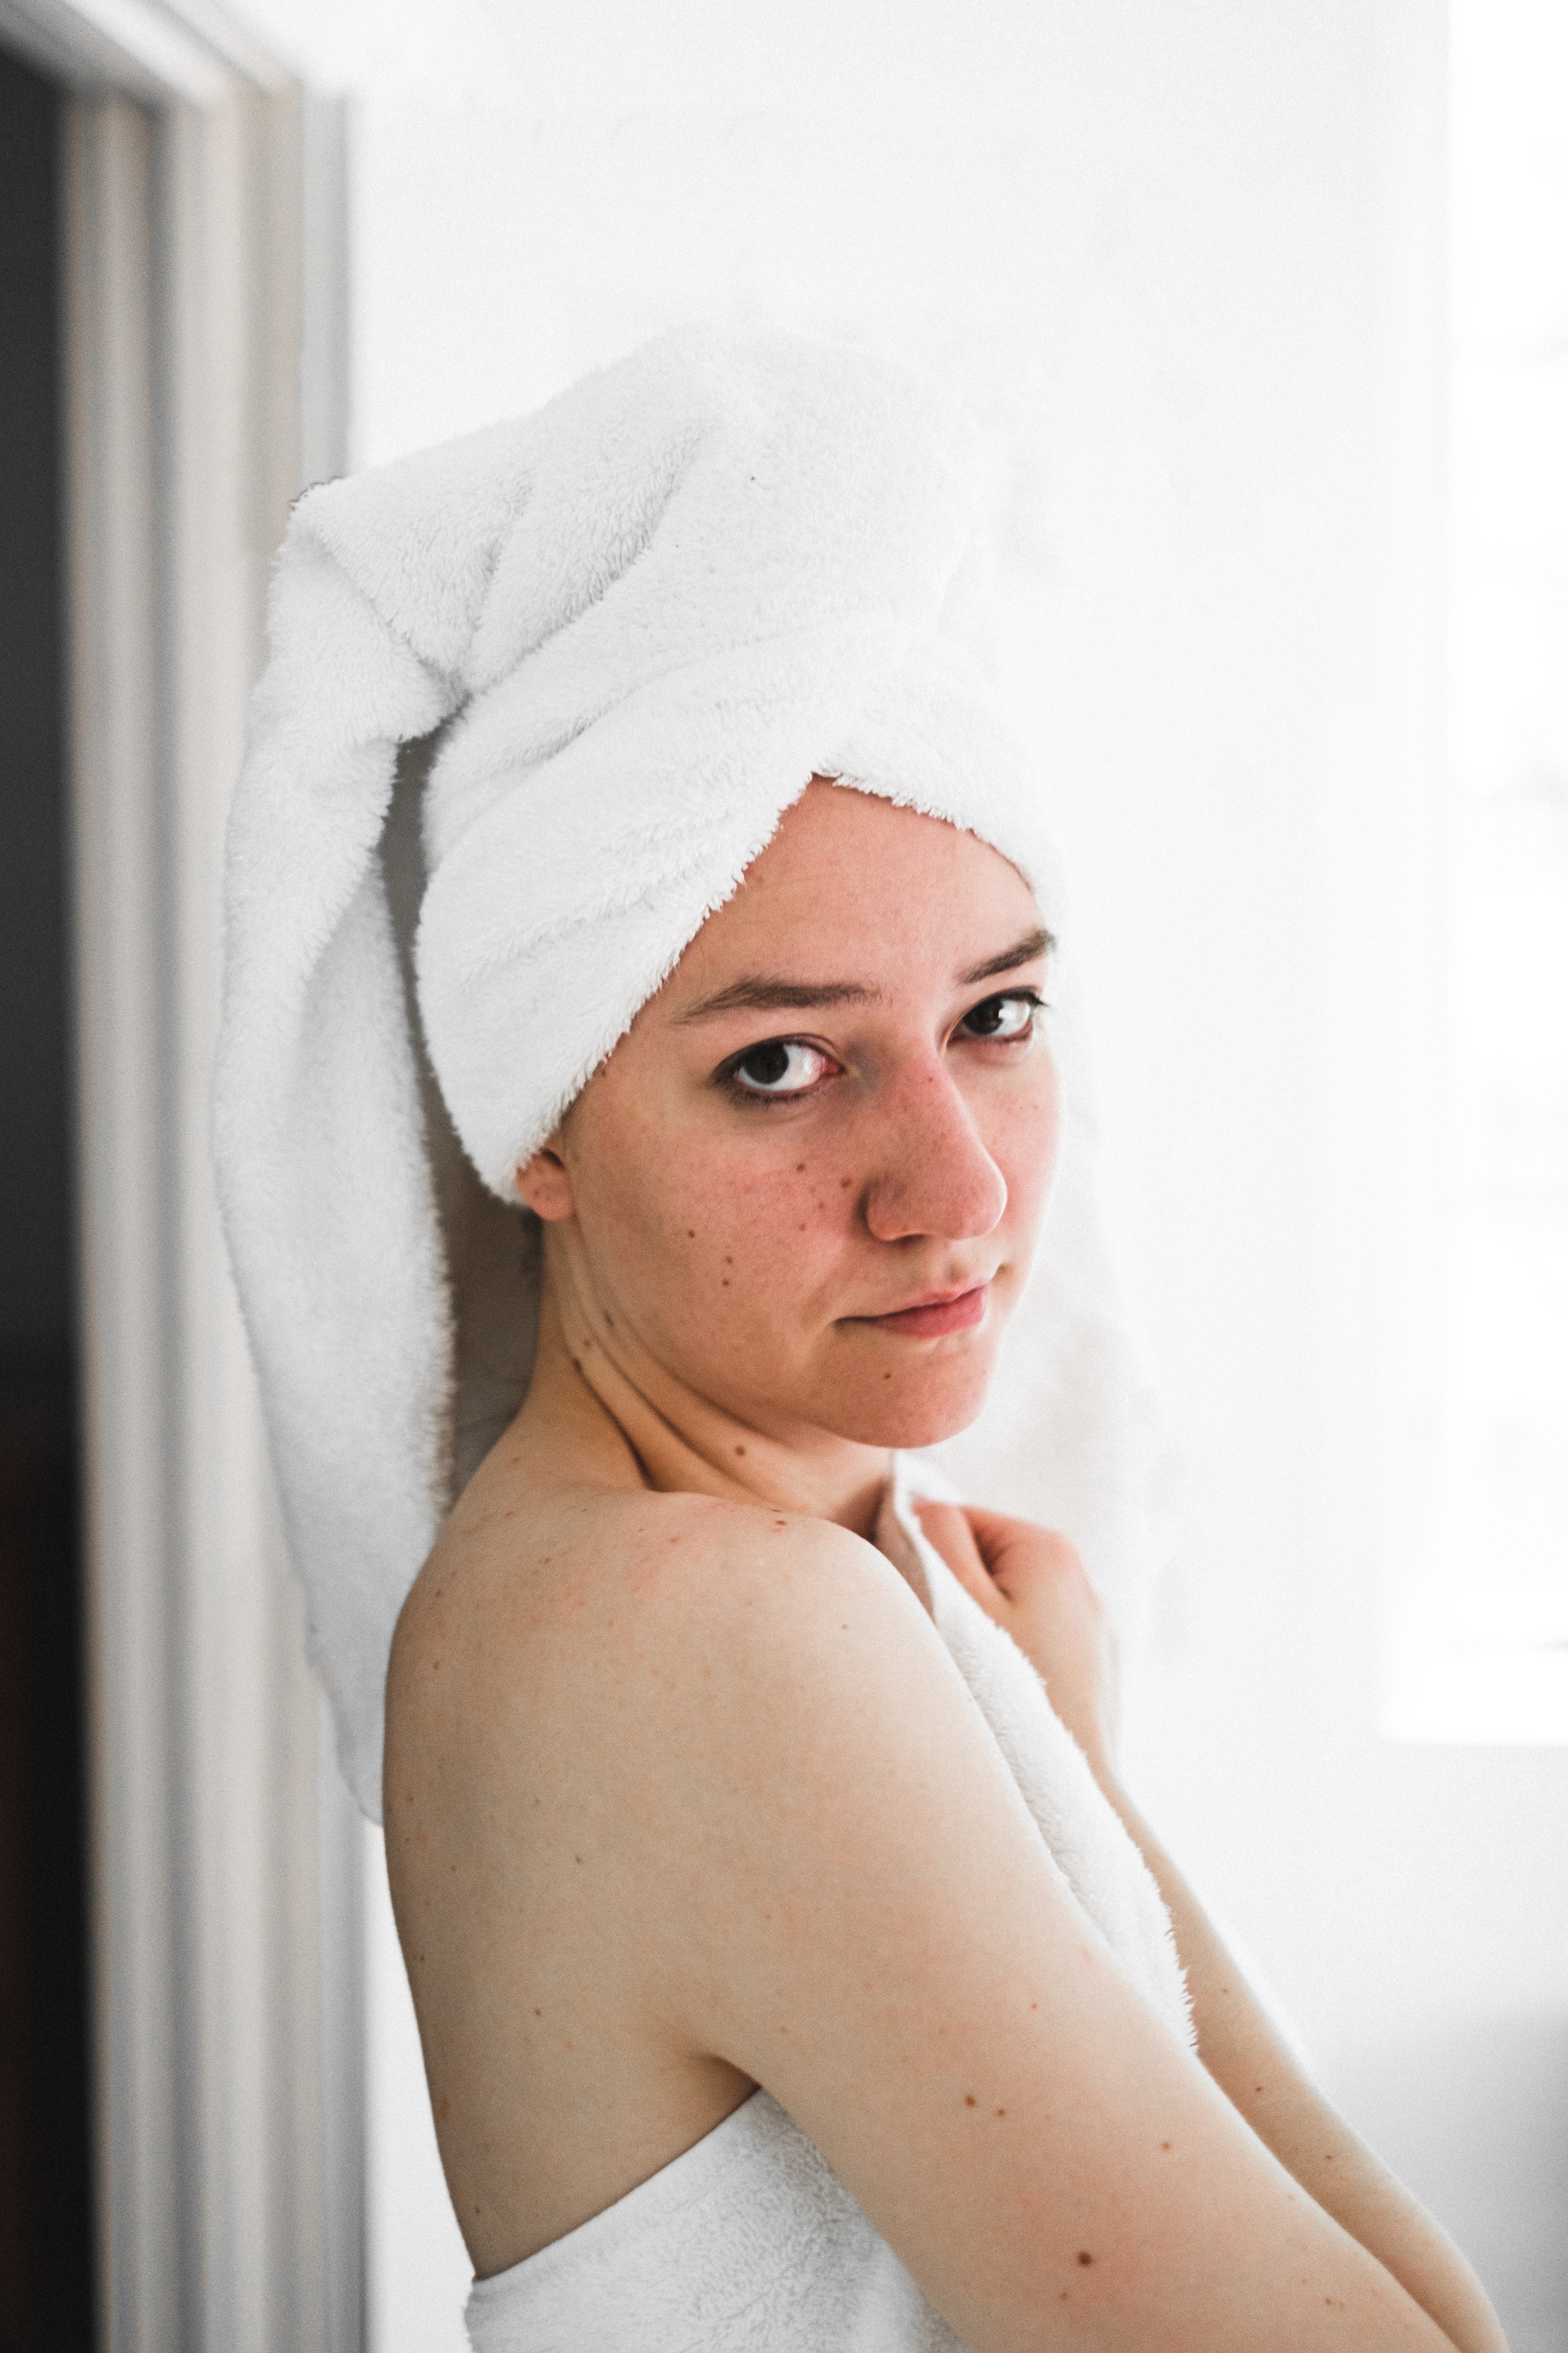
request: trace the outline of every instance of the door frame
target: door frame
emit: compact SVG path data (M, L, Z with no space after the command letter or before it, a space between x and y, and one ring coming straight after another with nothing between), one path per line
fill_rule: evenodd
M268 567L300 487L345 469L347 283L342 114L206 0L0 0L0 44L62 85L68 702L77 1051L97 2251L104 2353L358 2353L364 2337L362 1836L334 1769L304 1648L302 1599L284 1564L254 1387L221 1240L210 1170L208 1088L219 995L219 887L225 818L261 641Z

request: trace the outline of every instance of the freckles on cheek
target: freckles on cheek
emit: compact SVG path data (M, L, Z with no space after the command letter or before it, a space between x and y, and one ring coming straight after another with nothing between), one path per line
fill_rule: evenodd
M710 1155L684 1172L668 1197L661 1248L675 1258L700 1295L710 1303L715 1293L734 1294L731 1303L741 1305L745 1294L798 1271L812 1252L815 1239L841 1225L847 1196L814 1180L810 1168L792 1160L759 1170L752 1157L727 1164Z

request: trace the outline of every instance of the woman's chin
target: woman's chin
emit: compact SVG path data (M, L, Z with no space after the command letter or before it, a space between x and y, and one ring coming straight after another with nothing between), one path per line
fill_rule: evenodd
M967 1429L984 1409L994 1366L994 1351L989 1348L891 1369L885 1367L845 1387L818 1418L838 1436L860 1444L904 1451L933 1445Z

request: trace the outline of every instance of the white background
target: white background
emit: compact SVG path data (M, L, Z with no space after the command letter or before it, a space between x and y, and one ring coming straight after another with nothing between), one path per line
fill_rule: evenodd
M879 337L937 364L1015 426L1028 459L1018 552L1037 571L1024 651L1073 877L1127 1280L1155 1345L1186 1464L1182 1542L1131 1695L1129 1775L1147 1809L1286 2007L1330 2088L1459 2233L1501 2301L1517 2353L1568 2348L1568 1752L1524 1747L1390 1746L1377 1731L1385 1601L1399 1558L1432 1326L1436 940L1442 7L1421 0L749 0L743 8L695 0L252 0L257 24L357 101L354 129L356 456L373 462L536 403L585 366L681 318L751 321ZM438 2184L401 1976L378 1895L372 1984L373 2300L377 2353L455 2348L467 2269Z

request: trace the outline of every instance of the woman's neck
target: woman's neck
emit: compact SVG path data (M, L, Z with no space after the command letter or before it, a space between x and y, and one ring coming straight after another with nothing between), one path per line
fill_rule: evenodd
M827 1519L868 1537L872 1534L888 1474L888 1452L817 1430L802 1431L796 1443L764 1435L690 1388L624 1335L606 1333L605 1317L595 1314L591 1277L571 1238L555 1226L547 1229L537 1358L521 1422L551 1441L595 1455L614 1484L626 1483L628 1449L643 1482L658 1491L696 1493Z

